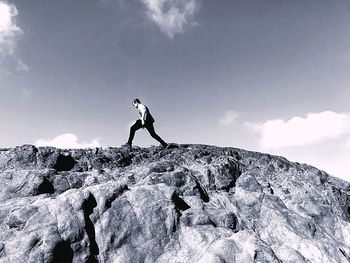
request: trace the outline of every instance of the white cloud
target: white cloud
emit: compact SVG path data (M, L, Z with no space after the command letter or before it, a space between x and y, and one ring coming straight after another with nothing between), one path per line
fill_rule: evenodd
M18 10L14 4L11 4L6 1L0 1L0 60L2 60L6 57L11 58L16 64L15 68L19 71L28 72L29 68L23 61L18 58L15 53L16 43L18 38L23 32L21 28L16 25L15 18L18 14Z
M198 7L198 0L142 0L146 6L148 10L148 14L151 20L159 26L162 32L163 32L169 36L169 38L173 38L176 33L180 33L184 31L186 26L190 23L193 16L195 12Z
M236 119L238 117L239 113L235 111L228 111L224 113L223 117L219 119L219 124L222 125L229 125L233 123Z
M52 139L38 139L34 144L34 145L39 146L51 146L59 148L83 148L100 147L99 139L98 138L94 139L90 142L78 142L78 138L75 134L67 133L58 136Z
M22 33L22 31L15 23L15 18L18 14L17 7L13 4L11 4L6 1L0 1L0 53L14 54L13 53L15 45L15 40L18 35L18 34Z
M27 66L21 59L17 59L17 64L16 69L19 71L28 72L29 70L28 64Z
M273 120L269 120L263 123L246 123L246 126L261 135L260 142L261 146L266 149L275 149L292 146L297 146L308 145L318 143L328 139L336 138L346 133L350 132L350 113L337 113L329 111L318 113L308 113L306 117L294 117L287 121L279 119Z

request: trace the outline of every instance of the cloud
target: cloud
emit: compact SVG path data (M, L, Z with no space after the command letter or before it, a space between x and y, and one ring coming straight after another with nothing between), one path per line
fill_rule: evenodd
M28 72L29 70L29 66L24 63L21 59L17 59L17 64L16 69L19 71Z
M18 12L16 6L7 2L4 1L0 1L0 51L3 52L7 49L8 52L13 52L12 46L13 46L14 39L18 34L22 33L22 31L15 23L14 19L18 14Z
M329 111L318 113L309 113L304 117L294 117L287 121L279 119L273 120L269 120L263 123L246 123L246 127L252 130L252 131L260 134L260 143L263 148L272 149L276 149L285 147L309 145L312 144L319 143L325 140L337 138L346 133L350 132L350 113L338 113Z
M195 23L190 23L193 16L198 7L198 0L142 0L146 6L148 10L148 14L151 20L158 25L163 33L167 34L169 38L173 38L176 33L180 33L184 31L186 27L189 23L193 25Z
M98 138L94 139L90 142L78 142L78 138L75 134L67 133L58 136L52 139L38 139L34 144L34 145L39 146L51 146L59 148L83 148L100 147L99 139Z
M20 34L22 33L22 31L15 23L15 18L18 14L17 7L13 4L11 4L6 1L0 1L0 53L6 53L13 54L14 50L15 42L16 37Z
M219 119L219 124L222 125L226 125L224 126L232 124L236 119L238 117L239 113L234 111L226 111L223 116L223 117Z
M14 4L11 4L6 1L0 1L0 61L3 61L5 57L9 57L16 62L16 70L21 71L28 72L29 68L22 60L18 59L15 53L16 43L19 37L23 32L21 28L16 25L15 18L18 14L18 10Z

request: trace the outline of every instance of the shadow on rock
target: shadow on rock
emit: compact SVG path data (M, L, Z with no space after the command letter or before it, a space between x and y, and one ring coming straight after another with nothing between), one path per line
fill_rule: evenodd
M190 208L190 206L182 199L175 193L173 193L171 198L173 202L174 203L176 208L181 211L184 211Z
M56 162L53 168L58 171L68 171L72 170L76 163L77 163L69 154L68 156L62 155L60 154L58 157Z
M83 212L84 210L85 227L87 234L89 238L90 248L90 255L88 261L89 263L98 262L98 261L95 256L99 254L99 250L95 237L95 229L93 224L89 216L93 213L93 209L97 206L97 204L96 200L92 194L90 194L88 198L83 202L82 206Z
M61 241L57 243L53 250L53 258L52 263L63 263L63 262L67 263L72 262L73 258L73 251L68 241Z

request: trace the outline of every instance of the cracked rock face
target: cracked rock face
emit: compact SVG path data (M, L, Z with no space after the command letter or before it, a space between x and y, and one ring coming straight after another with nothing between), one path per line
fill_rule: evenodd
M201 145L174 145L164 150L155 147L145 148L101 148L78 150L63 150L50 147L37 148L29 144L11 149L0 149L0 262L20 263L25 262L159 262L204 262L208 263L231 262L350 262L350 184L305 164L292 163L282 157L236 149Z

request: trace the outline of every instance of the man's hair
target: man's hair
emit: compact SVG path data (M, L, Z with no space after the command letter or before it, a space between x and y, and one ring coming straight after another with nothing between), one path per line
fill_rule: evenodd
M139 99L137 98L133 100L133 104L137 103L141 103Z

